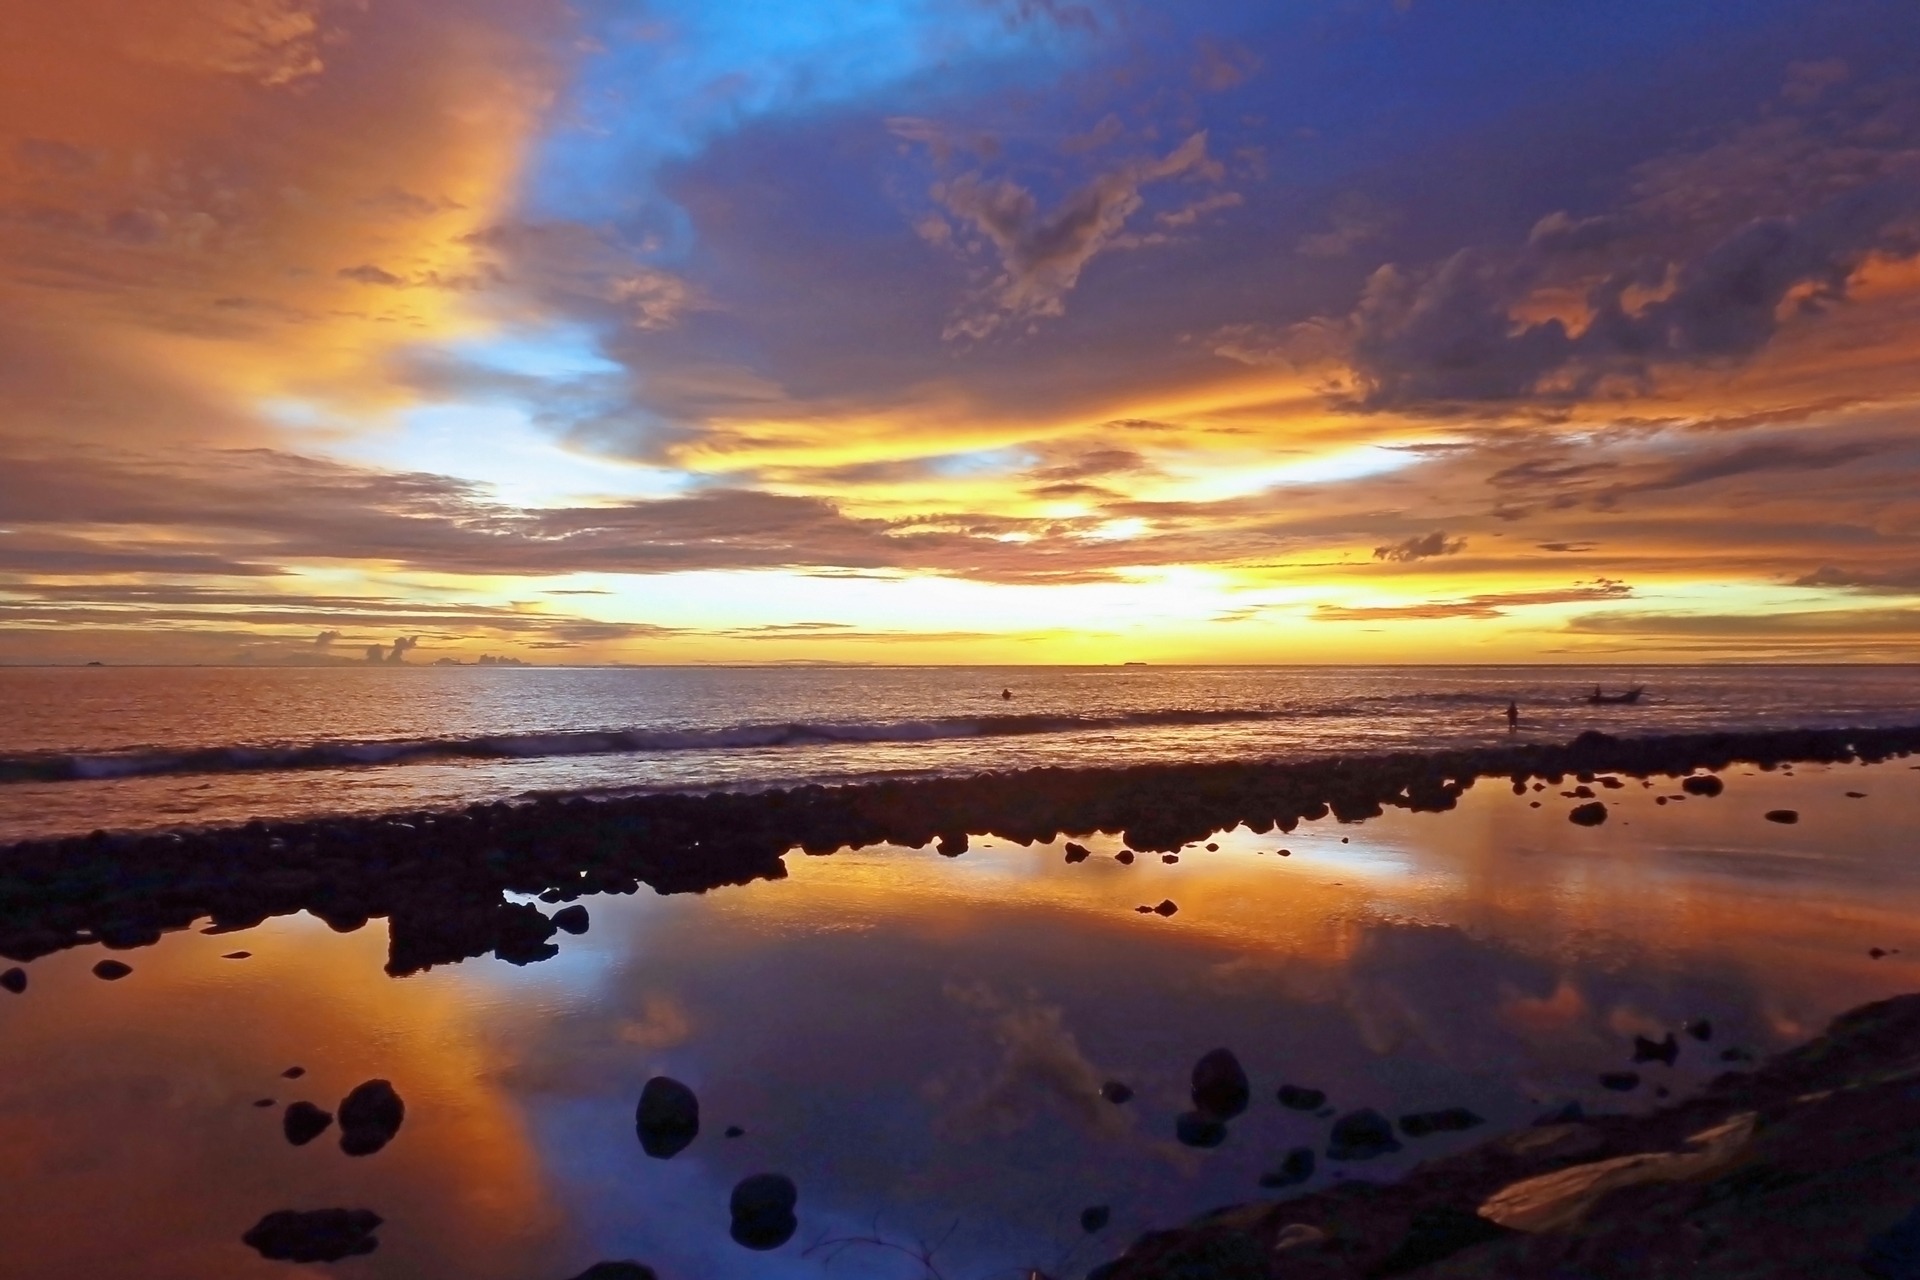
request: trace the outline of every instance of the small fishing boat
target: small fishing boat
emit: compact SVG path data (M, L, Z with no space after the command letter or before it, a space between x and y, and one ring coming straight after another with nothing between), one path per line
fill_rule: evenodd
M1597 687L1585 700L1591 705L1637 704L1644 687L1636 686L1618 694L1606 694Z

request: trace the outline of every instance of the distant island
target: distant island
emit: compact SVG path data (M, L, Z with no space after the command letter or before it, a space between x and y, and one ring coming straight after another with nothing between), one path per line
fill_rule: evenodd
M455 658L445 657L437 659L433 665L438 666L462 666L467 665L513 667L529 667L534 664L509 656L496 656L489 654L483 654L472 664L464 663Z

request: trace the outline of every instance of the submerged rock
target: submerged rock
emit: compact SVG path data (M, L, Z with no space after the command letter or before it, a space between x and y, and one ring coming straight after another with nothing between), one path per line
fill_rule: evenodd
M310 1102L296 1101L288 1106L283 1116L283 1131L288 1143L297 1146L302 1146L314 1140L333 1123L333 1114Z
M405 1108L403 1101L388 1081L376 1078L355 1087L340 1104L337 1115L341 1131L340 1148L350 1156L370 1155L379 1151L396 1136L404 1120Z
M267 1214L241 1239L268 1260L302 1263L330 1262L371 1253L379 1246L373 1233L384 1220L369 1210L334 1209L303 1211L284 1210Z
M1704 797L1712 797L1721 794L1725 789L1723 780L1713 775L1694 775L1682 779L1680 786L1683 791L1692 795Z
M1114 855L1115 861L1125 865L1130 865L1135 859L1135 855L1133 851L1129 849L1122 849Z
M1069 863L1078 863L1087 860L1091 855L1089 850L1083 846L1073 842L1067 842L1064 847L1065 861Z
M1178 912L1178 906L1170 899L1163 899L1159 904L1152 908L1153 912L1163 917L1170 917Z
M26 990L28 983L28 976L24 969L17 967L13 967L0 974L0 987L15 994L21 994Z
M1797 810L1787 809L1774 809L1766 812L1763 816L1768 821L1780 824L1789 825L1796 824L1800 818Z
M1228 1048L1217 1048L1204 1055L1194 1066L1191 1076L1191 1097L1196 1109L1223 1120L1231 1119L1246 1111L1250 1098L1250 1085L1246 1073L1236 1057Z
M649 1267L630 1261L599 1262L571 1280L658 1280L655 1271Z
M563 908L553 914L550 918L554 926L570 935L581 935L588 931L590 920L588 909L583 905L575 904Z
M797 1201L797 1188L790 1178L778 1174L757 1174L742 1180L733 1189L729 1206L732 1219L730 1234L737 1243L757 1251L771 1250L787 1242L797 1230L797 1220L794 1211Z
M1100 1095L1108 1102L1117 1105L1125 1104L1135 1096L1135 1092L1132 1087L1123 1082L1115 1080L1109 1080L1100 1086Z
M290 1079L296 1079L300 1078L306 1074L305 1068L301 1066L295 1065L284 1070L281 1074L283 1078Z
M1110 1210L1107 1205L1088 1207L1081 1212L1079 1219L1083 1232L1090 1234L1099 1232L1107 1226L1110 1220Z
M1603 802L1595 800L1575 807L1569 814L1569 821L1577 825L1590 827L1601 825L1607 820L1608 810Z
M1316 1170L1316 1155L1310 1147L1295 1147L1287 1153L1278 1168L1262 1175L1259 1180L1259 1186L1269 1189L1278 1189L1294 1186L1309 1180Z
M1386 1117L1373 1109L1362 1109L1345 1113L1334 1122L1329 1139L1327 1158L1338 1161L1363 1161L1400 1151L1403 1147L1394 1135L1393 1127Z
M655 1076L644 1086L636 1112L636 1129L645 1153L657 1159L669 1159L692 1143L699 1133L699 1107L697 1097L689 1087L668 1077Z
M91 968L97 978L108 981L116 981L125 977L133 972L131 967L123 962L110 959L102 959Z
M1637 1072L1628 1071L1601 1073L1597 1079L1602 1088L1616 1092L1628 1092L1638 1087L1641 1078Z
M1703 1043L1711 1040L1713 1033L1713 1026L1711 1021L1706 1018L1691 1019L1683 1024L1683 1030L1694 1039Z
M1466 1107L1452 1107L1438 1110L1403 1115L1398 1123L1401 1131L1409 1137L1424 1137L1434 1133L1465 1131L1485 1123L1484 1119Z
M1661 1062L1670 1067L1675 1064L1678 1054L1678 1044L1674 1033L1670 1032L1660 1041L1654 1041L1639 1035L1635 1035L1632 1061L1637 1064L1649 1062Z
M1213 1149L1223 1144L1228 1135L1228 1127L1224 1122L1209 1114L1201 1111L1188 1111L1176 1117L1175 1138L1183 1145L1200 1149Z
M1282 1106L1292 1110L1307 1112L1316 1111L1325 1104L1328 1095L1322 1090L1290 1085L1281 1085L1277 1093L1277 1100Z

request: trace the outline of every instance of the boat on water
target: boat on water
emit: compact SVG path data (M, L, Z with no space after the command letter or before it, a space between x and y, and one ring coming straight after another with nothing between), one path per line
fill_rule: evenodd
M1619 694L1606 694L1598 687L1584 700L1591 705L1636 704L1644 690L1643 686L1635 686Z

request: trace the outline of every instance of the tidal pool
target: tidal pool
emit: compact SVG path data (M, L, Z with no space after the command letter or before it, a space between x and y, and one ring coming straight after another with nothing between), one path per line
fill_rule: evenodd
M1301 1145L1317 1152L1315 1179L1381 1178L1574 1101L1591 1110L1647 1107L1731 1067L1726 1051L1771 1052L1808 1037L1843 1008L1920 987L1915 771L1901 763L1727 772L1724 796L1684 799L1671 781L1595 789L1613 808L1599 828L1569 824L1574 798L1482 780L1453 812L1307 824L1288 835L1229 831L1167 863L1150 853L1122 866L1118 838L1087 838L1088 860L979 835L963 857L885 847L814 858L790 852L786 879L692 895L587 897L592 927L551 960L519 969L489 958L388 979L384 922L344 935L303 914L232 934L174 933L148 949L112 953L134 972L112 983L92 975L101 947L80 947L31 963L26 992L0 998L0 1276L219 1280L299 1274L240 1242L275 1209L367 1208L383 1217L375 1252L321 1269L344 1277L563 1280L601 1259L638 1259L669 1280L835 1276L983 1280L1032 1268L1069 1278L1118 1253L1135 1234L1263 1193L1258 1180ZM1280 1107L1282 1083L1325 1090L1336 1111L1468 1108L1487 1122L1473 1131L1402 1138L1401 1152L1360 1163L1325 1159L1331 1118ZM281 1136L282 1111L298 1099L332 1110L355 1084L390 1079L407 1104L399 1136L377 1155L346 1156L335 1129L298 1148ZM1252 1077L1253 1103L1216 1150L1174 1141L1196 1059L1229 1046ZM729 1190L761 1171L789 1175L799 1187L798 1232L780 1248L752 1252L729 1239ZM700 1137L670 1160L643 1154L633 1123L641 1086L657 1073L685 1081L701 1099ZM1706 1017L1711 1040L1680 1034L1678 1064L1630 1063L1634 1035L1656 1038ZM1600 1072L1639 1072L1631 1093L1602 1089ZM1136 1091L1123 1106L1098 1096L1109 1079ZM1082 1210L1108 1206L1107 1226L1084 1233ZM1167 898L1172 917L1137 912Z

